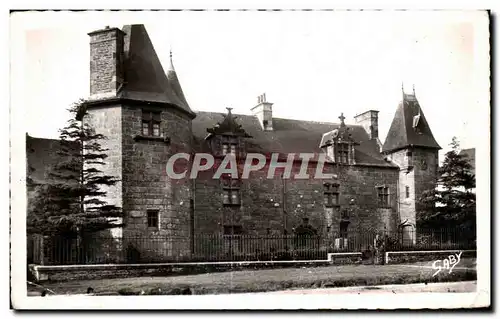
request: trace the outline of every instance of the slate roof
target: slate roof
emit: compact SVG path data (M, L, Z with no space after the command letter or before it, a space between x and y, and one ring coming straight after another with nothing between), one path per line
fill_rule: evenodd
M256 117L251 115L235 114L235 121L252 137L247 139L247 152L255 152L266 154L275 152L283 154L294 153L310 153L319 154L323 151L320 148L320 143L324 134L340 127L340 124L334 123L306 121L277 118L273 118L273 131L264 131ZM359 145L354 146L356 150L355 154L356 164L389 167L396 167L395 165L384 160L384 156L380 153L376 140L370 140L368 135L362 126L358 125L348 125L351 131L352 137ZM204 141L207 136L207 128L212 128L226 117L226 113L198 111L196 117L192 122L192 127L195 143L195 147L196 151L207 151L208 144Z
M246 139L248 152L257 152L263 154L268 154L276 152L286 155L290 153L312 153L321 154L320 144L324 134L340 127L339 123L333 123L306 121L277 118L273 118L273 131L263 131L258 119L251 115L233 114L234 121L252 137ZM31 176L36 183L45 181L50 167L56 163L60 157L56 152L61 148L59 140L27 136L26 142L28 164L34 169ZM393 164L384 160L384 156L380 153L376 140L370 140L368 135L361 125L347 125L353 140L357 142L355 155L357 165L369 165L387 167L398 167ZM196 117L192 122L192 128L194 137L195 151L208 151L208 145L205 139L208 135L207 128L213 128L215 124L222 122L228 115L224 113L214 112L196 112Z
M164 103L170 104L191 115L194 116L185 97L171 60L167 72L165 72L159 59L149 36L144 25L140 24L123 26L122 31L125 33L124 38L124 85L113 99L122 98L141 102Z
M409 147L424 147L428 148L441 149L441 148L434 138L432 132L415 95L403 93L403 99L399 104L382 149L383 152L390 152ZM416 124L416 130L414 127Z
M471 148L469 149L463 149L459 152L459 156L460 155L467 157L468 160L472 167L472 173L475 174L475 148Z
M57 154L58 150L61 148L60 141L56 139L37 138L26 135L26 149L27 163L33 170L31 173L31 177L34 182L43 182L47 180L46 174L48 173L51 167L59 161L61 155Z

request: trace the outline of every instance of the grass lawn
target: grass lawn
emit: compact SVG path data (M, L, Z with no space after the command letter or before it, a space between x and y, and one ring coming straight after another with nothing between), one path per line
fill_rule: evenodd
M182 294L182 290L188 288L192 294L213 294L247 292L273 291L299 288L341 287L367 285L400 284L423 282L436 282L476 280L475 259L462 259L452 273L444 270L433 277L436 270L431 268L433 262L423 262L411 264L381 265L352 265L275 269L235 271L162 277L140 277L113 279L70 281L44 284L45 287L53 290L58 294L84 294L88 287L92 287L97 295L130 294Z

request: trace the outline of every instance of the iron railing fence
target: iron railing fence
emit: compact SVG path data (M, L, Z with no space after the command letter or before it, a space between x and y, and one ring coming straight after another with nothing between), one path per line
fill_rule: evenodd
M81 239L71 238L33 236L29 242L29 262L40 264L94 264L117 263L189 262L240 261L301 260L325 260L330 252L355 252L374 251L376 233L367 231L342 233L330 232L322 236L300 235L263 236L241 235L197 234L190 238L173 237L168 235L142 235L113 237L96 235ZM388 251L471 249L476 249L475 234L455 229L427 230L396 232L379 232L379 243L383 243L382 249Z

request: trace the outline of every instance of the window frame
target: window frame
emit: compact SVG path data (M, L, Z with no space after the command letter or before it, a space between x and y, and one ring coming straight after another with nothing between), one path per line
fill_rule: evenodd
M350 222L346 221L340 221L339 226L339 237L342 238L348 238L348 229Z
M324 183L323 185L324 189L323 194L323 202L325 207L336 207L340 206L340 193L339 189L340 185L336 183ZM333 199L335 199L335 204L333 200Z
M223 142L222 144L222 148L221 152L223 156L229 155L236 156L237 154L237 142Z
M391 206L391 197L390 188L387 186L378 186L377 189L377 204L379 208L390 208Z
M161 137L161 112L157 112L148 110L142 110L142 117L141 134L142 136L155 137ZM157 136L155 133L155 126L157 126L158 132ZM147 129L147 134L145 134L145 129Z
M147 209L147 213L146 217L147 219L147 223L148 229L159 229L160 221L159 213L159 209ZM154 223L151 223L151 221L154 221ZM157 225L152 225L152 224L156 224Z
M342 164L349 164L349 157L350 145L349 143L339 142L338 142L336 146L336 150L335 154L337 159L337 163Z
M229 207L232 206L236 207L241 206L240 185L239 181L237 179L227 178L223 178L222 181L222 200L223 206ZM234 193L237 196L233 196ZM226 198L227 196L227 200L226 202ZM236 198L236 200L233 199Z
M405 197L406 199L410 198L410 188L407 184L405 187Z

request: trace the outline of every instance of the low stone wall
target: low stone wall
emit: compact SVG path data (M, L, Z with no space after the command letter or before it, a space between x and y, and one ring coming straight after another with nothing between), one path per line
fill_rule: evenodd
M467 258L476 257L476 250L442 250L440 251L408 251L386 252L385 255L385 264L409 263L413 262L426 261L432 261L446 258L451 255L458 254L462 252L461 258Z
M269 261L265 262L259 261L233 262L189 263L169 263L147 264L113 264L91 265L68 265L52 266L30 265L30 269L34 276L38 282L51 281L51 282L62 281L119 278L146 276L167 276L185 274L194 274L214 272L246 270L251 269L285 268L290 267L311 267L331 265L333 263L328 260L314 260L312 261Z
M362 252L352 252L350 253L329 253L327 260L295 261L255 261L233 262L204 262L180 263L123 264L77 265L62 265L54 266L30 265L30 270L38 282L51 281L89 280L95 279L137 277L144 276L169 276L183 274L193 274L228 271L237 271L241 270L298 267L314 267L331 265L354 264L362 262ZM420 251L386 252L385 257L386 264L403 263L421 261L429 261L446 258L450 255L461 252L458 250L448 250L444 251ZM464 250L460 258L476 256L476 250Z
M327 258L330 262L330 264L351 264L360 263L362 258L362 253L360 252L349 252L347 253L329 253L327 254Z

